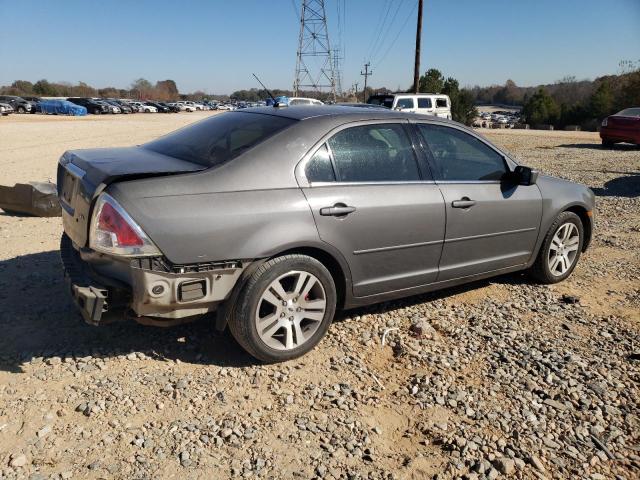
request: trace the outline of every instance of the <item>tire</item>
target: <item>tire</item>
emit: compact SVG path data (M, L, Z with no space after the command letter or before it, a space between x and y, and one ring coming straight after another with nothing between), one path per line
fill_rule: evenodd
M575 213L566 211L560 214L553 223L545 237L535 262L531 268L530 273L533 278L539 282L545 284L553 284L564 280L570 276L578 262L581 254L584 242L584 228L581 220ZM558 251L558 243L555 239L557 233L561 238L566 231L576 232L577 242L572 234L560 244L562 249L566 252L566 257L570 263L568 268L563 271L566 261L562 261L557 264L556 268L552 269L553 264ZM577 247L575 250L568 251L572 248Z
M22 113L22 114L26 113L26 109L22 106L18 106L17 109L17 113Z
M229 320L229 328L236 341L250 354L257 359L267 363L281 362L302 356L314 348L326 334L335 312L337 299L335 284L331 275L324 265L314 258L298 254L292 254L271 259L259 267L244 284L231 313ZM273 287L277 281L280 286L280 295ZM315 320L304 315L316 316ZM321 306L324 299L324 312ZM286 303L281 298L284 294ZM272 297L273 303L267 299Z
M614 146L614 142L610 140L607 140L603 139L602 142L602 147L605 148L613 148Z

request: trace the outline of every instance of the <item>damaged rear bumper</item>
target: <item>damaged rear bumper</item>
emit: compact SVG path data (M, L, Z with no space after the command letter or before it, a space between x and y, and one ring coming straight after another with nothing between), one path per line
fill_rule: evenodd
M67 235L63 235L61 243L61 256L67 282L74 302L87 323L94 325L99 325L126 318L131 318L143 324L158 326L170 326L192 320L202 315L216 310L220 304L227 299L247 264L237 261L221 262L193 265L175 266L160 258L116 259L90 251L80 251L75 248Z

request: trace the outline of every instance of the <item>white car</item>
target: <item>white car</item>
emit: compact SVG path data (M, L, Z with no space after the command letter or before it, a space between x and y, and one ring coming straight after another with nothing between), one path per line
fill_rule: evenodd
M193 102L183 101L179 101L175 104L180 108L181 111L193 112L196 111L196 107L193 104Z
M140 112L147 113L157 113L157 108L153 106L145 104L141 102L131 102L138 107Z
M323 105L325 104L321 101L316 99L311 98L299 97L291 97L288 101L288 105L290 106L303 105Z
M236 107L232 105L224 104L220 104L217 106L217 110L227 111L231 111L236 109Z
M367 103L370 104L383 106L390 109L421 114L432 115L437 117L451 119L451 102L448 95L440 94L387 94L383 95L373 95L368 98Z
M0 103L0 116L6 116L14 112L14 111L13 107L9 104L5 103Z
M509 121L506 116L502 116L497 119L497 123L501 124L505 124L509 123Z

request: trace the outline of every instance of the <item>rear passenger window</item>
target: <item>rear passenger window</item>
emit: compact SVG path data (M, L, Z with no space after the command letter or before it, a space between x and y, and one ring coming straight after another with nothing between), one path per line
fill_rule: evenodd
M432 104L431 99L427 98L418 98L418 108L432 108Z
M436 101L436 107L439 108L445 108L449 105L447 105L447 100L444 98L437 98Z
M507 170L503 156L473 136L457 129L438 125L420 124L418 128L432 153L436 180L455 181L469 181L500 180Z
M403 99L399 99L396 105L396 109L397 108L414 109L414 100L411 98L405 98Z
M338 180L342 182L373 182L396 181L411 181L420 180L419 171L410 141L403 127L396 124L377 124L348 128L341 131L332 137L328 142L332 152Z
M335 176L327 147L324 144L313 156L308 162L306 166L306 176L309 182L331 182L335 181Z

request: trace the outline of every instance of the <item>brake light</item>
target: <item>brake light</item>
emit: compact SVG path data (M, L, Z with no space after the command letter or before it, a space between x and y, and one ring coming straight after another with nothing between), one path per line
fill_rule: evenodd
M108 233L112 237L111 240L115 240L118 245L123 246L139 246L143 244L142 240L135 232L131 226L127 224L123 217L108 203L105 203L100 212L98 223L100 231L104 233Z
M152 256L162 254L140 227L112 196L102 193L98 199L95 207L90 232L90 247L97 251L114 255L127 256Z

